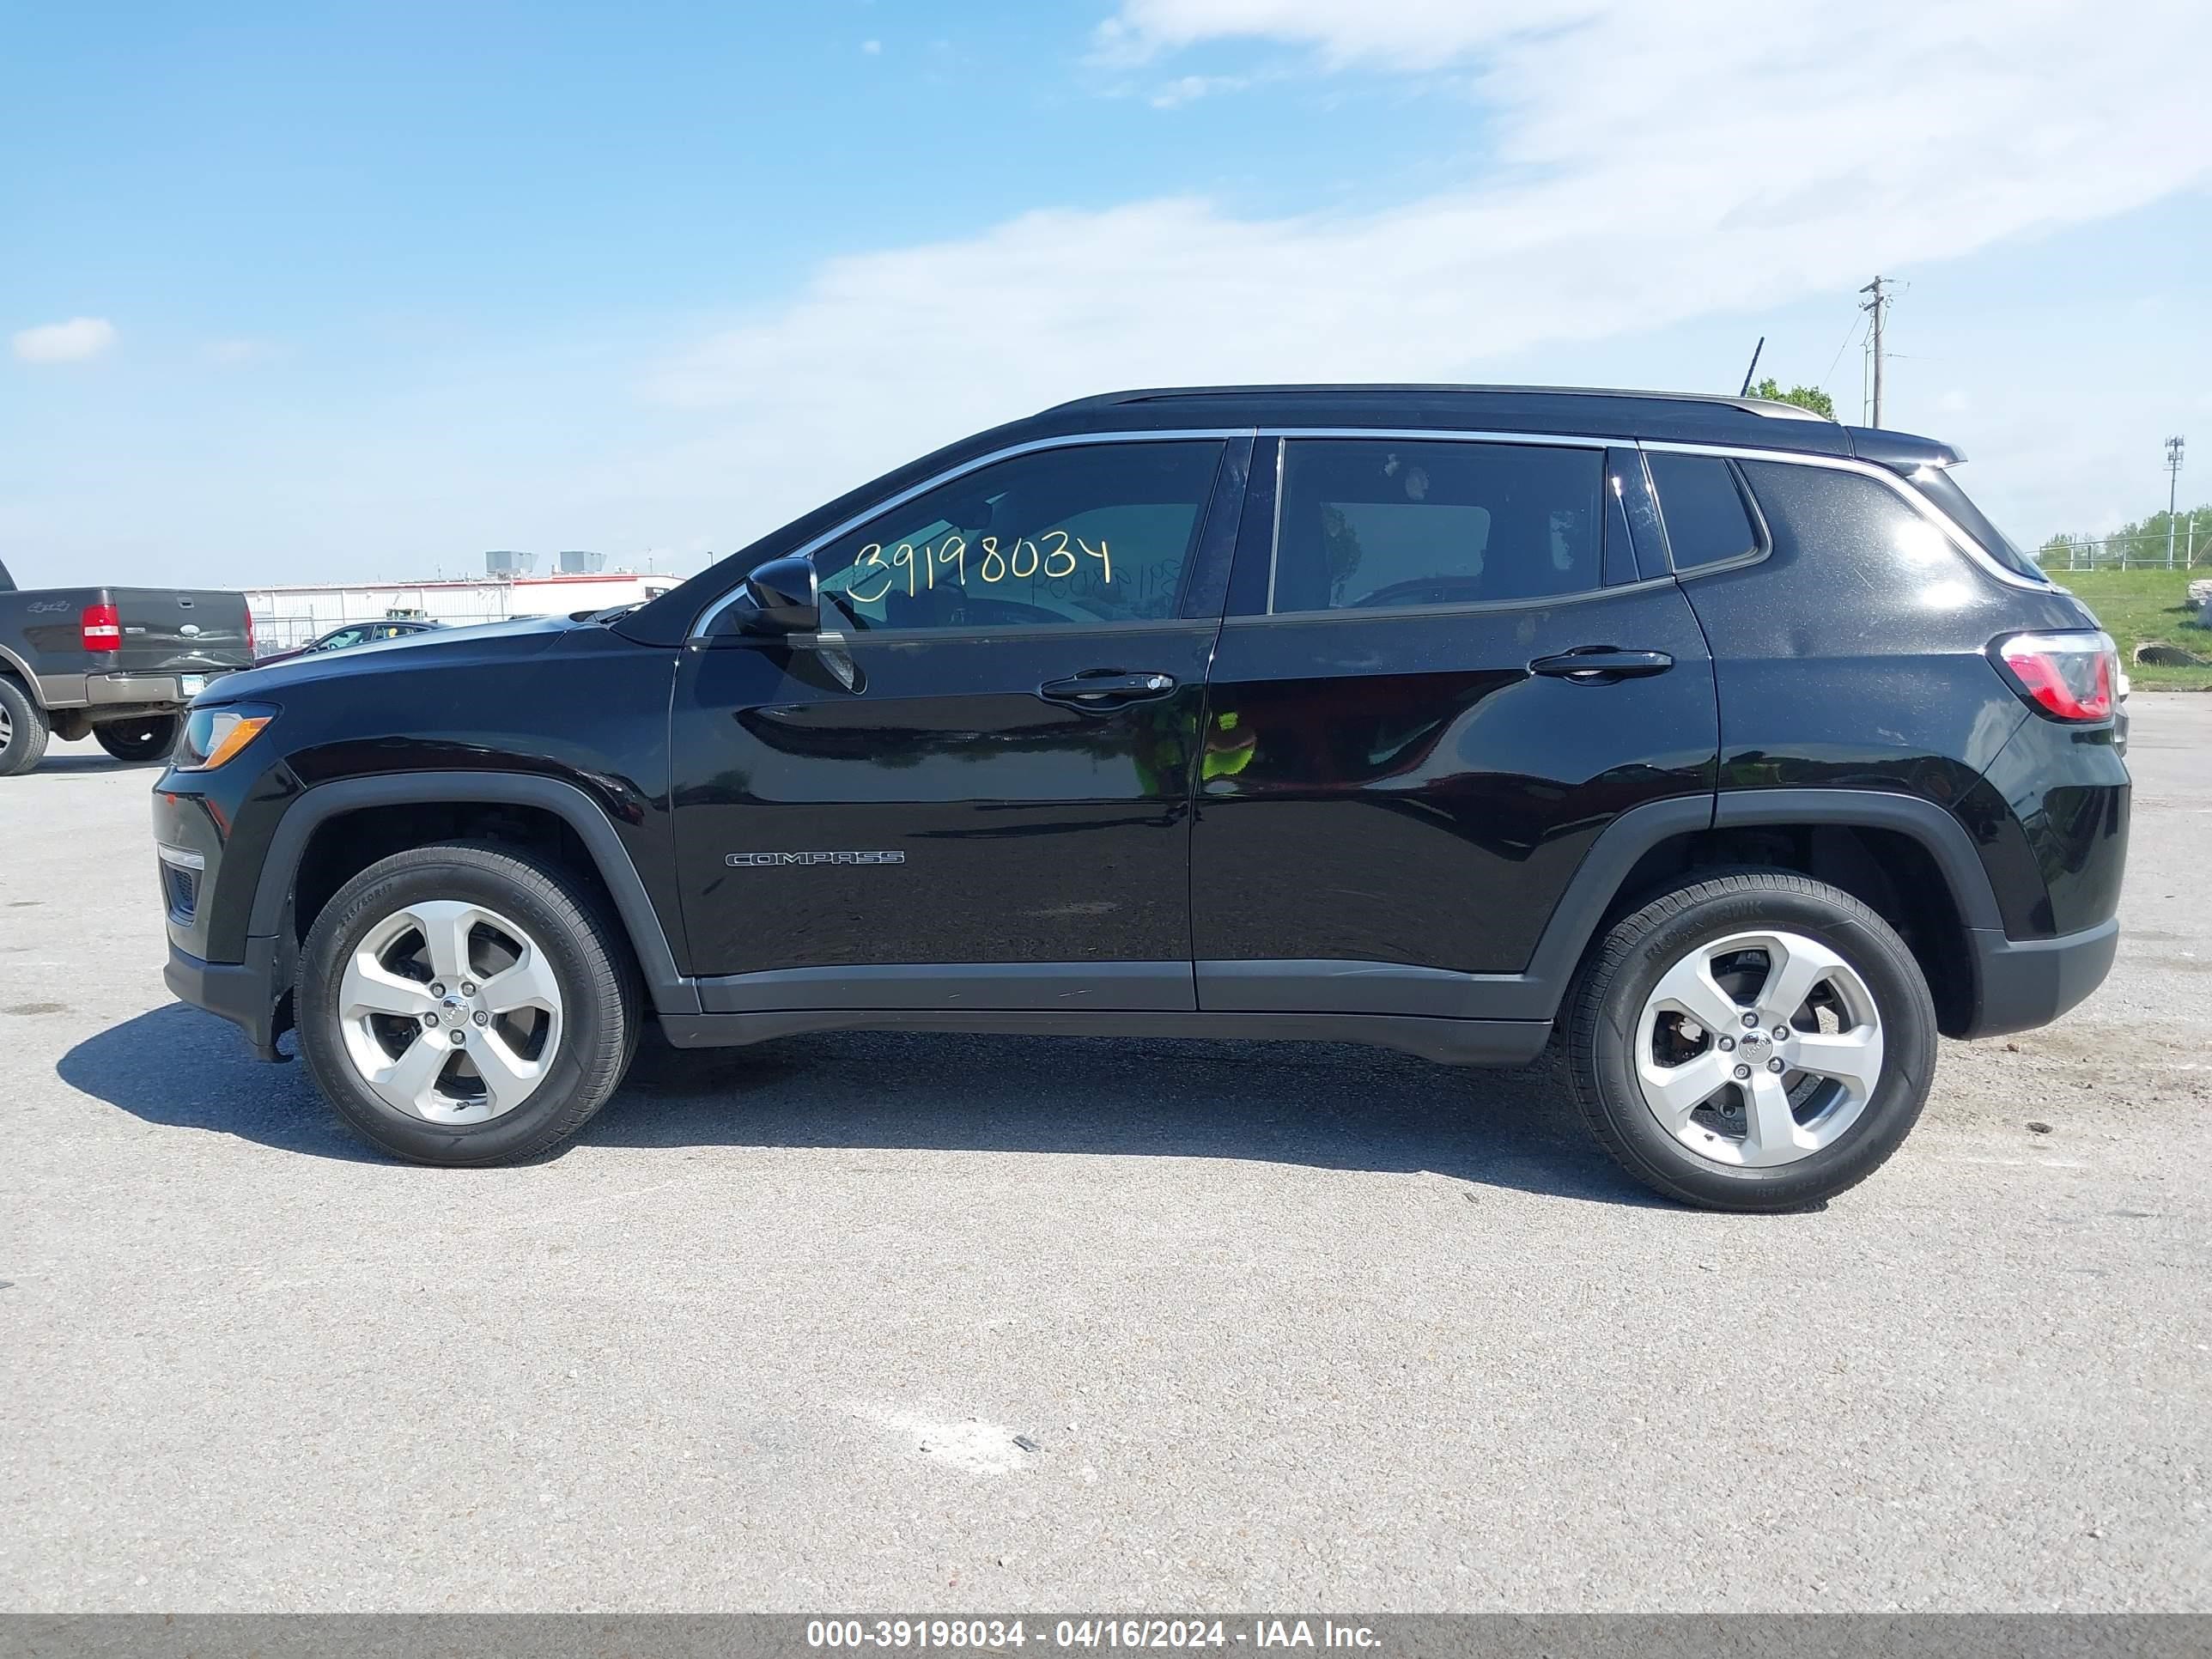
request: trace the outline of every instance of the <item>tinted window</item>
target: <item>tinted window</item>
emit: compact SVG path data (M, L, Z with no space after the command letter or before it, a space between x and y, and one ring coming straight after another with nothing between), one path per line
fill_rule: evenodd
M1522 600L1585 591L1601 585L1602 451L1487 443L1310 440L1287 444L1271 610L1276 612Z
M1686 570L1742 556L1759 550L1759 536L1728 462L1718 458L1650 453L1647 459L1674 569Z
M1922 466L1905 474L1936 507L1984 547L1993 557L2016 573L2042 580L2048 580L2040 567L2008 539L1972 502L1948 469Z
M1136 442L1048 450L1003 461L928 492L819 550L814 557L825 595L825 625L836 613L849 625L869 629L1079 625L1173 617L1222 453L1219 442Z

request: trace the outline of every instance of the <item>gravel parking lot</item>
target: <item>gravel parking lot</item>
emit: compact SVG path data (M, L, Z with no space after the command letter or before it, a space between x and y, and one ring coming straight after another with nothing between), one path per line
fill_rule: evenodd
M0 1339L9 1403L0 1446L0 1589L13 1610L1688 1608L2212 1609L2212 696L2135 698L2136 831L2118 969L2094 1000L2053 1030L1948 1051L1926 1119L1891 1168L1824 1212L1773 1218L1695 1214L1647 1199L1588 1141L1546 1073L1461 1073L1346 1048L833 1035L705 1056L650 1051L615 1103L567 1153L537 1167L453 1174L378 1162L338 1131L300 1068L257 1066L229 1027L167 998L145 796L153 775L76 744L0 790Z

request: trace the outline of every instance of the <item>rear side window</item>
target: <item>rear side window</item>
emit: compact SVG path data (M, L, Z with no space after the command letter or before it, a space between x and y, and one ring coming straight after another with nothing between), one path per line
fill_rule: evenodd
M2049 580L2041 568L2009 540L1971 500L1948 469L1923 465L1904 474L1941 511L1974 539L1996 560L2017 574L2040 580Z
M1287 442L1270 611L1277 613L1531 600L1589 591L1601 585L1603 453L1600 450L1479 442L1304 440Z
M1717 457L1652 453L1646 456L1674 570L1686 571L1742 557L1760 550L1759 534L1729 463Z

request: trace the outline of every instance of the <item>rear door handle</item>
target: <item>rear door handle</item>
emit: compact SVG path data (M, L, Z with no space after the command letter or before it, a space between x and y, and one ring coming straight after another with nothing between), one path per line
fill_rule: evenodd
M1674 658L1667 653L1651 650L1628 650L1606 647L1586 647L1534 659L1529 665L1531 673L1565 679L1581 684L1610 684L1623 679L1661 674L1674 666Z
M1042 699L1076 708L1097 712L1133 702L1154 700L1172 694L1177 684L1173 676L1157 672L1129 672L1116 668L1090 670L1072 677L1045 682L1036 692Z

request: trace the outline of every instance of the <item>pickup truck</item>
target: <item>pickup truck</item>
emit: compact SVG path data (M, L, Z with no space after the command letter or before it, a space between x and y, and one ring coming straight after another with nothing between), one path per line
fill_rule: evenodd
M235 592L95 586L19 591L3 564L0 564L0 779L28 772L39 763L52 733L71 741L90 735L110 754L124 761L149 762L166 757L173 743L185 708L204 686L222 675L253 665L252 623L245 597Z

